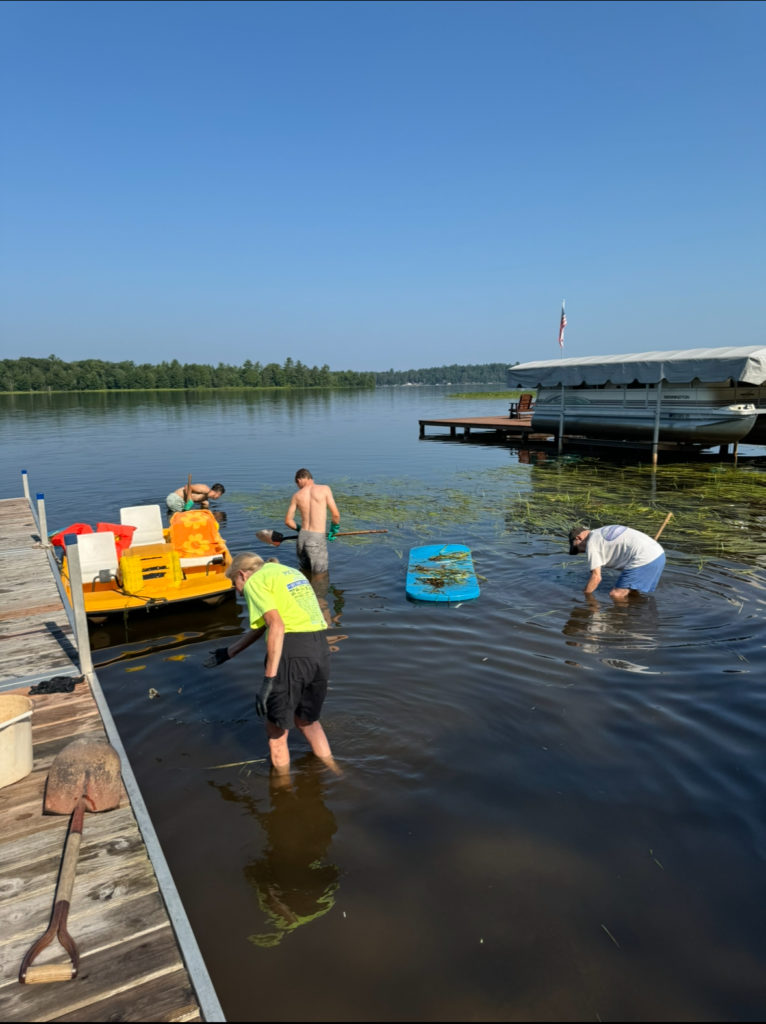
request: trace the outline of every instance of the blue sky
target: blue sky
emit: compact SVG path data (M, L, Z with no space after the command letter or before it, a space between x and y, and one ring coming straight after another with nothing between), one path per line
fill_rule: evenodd
M30 2L0 5L0 124L0 355L225 363L296 359L337 369L386 369L559 357L557 334L562 298L567 302L566 356L763 342L765 190L766 3L330 2Z

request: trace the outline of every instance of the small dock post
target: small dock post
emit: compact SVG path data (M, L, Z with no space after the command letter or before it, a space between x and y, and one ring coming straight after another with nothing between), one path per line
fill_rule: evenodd
M80 664L80 671L84 674L90 675L93 671L93 664L89 638L87 618L84 605L83 583L79 551L76 539L71 543L67 543L66 548L69 579L69 586L72 603L76 641Z
M42 546L48 548L50 545L48 540L47 519L45 508L45 504L44 493L37 493L36 497L37 501L37 515L40 532L40 539Z

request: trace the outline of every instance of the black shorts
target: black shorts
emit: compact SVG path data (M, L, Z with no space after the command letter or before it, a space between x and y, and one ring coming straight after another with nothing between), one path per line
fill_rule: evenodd
M289 729L293 724L294 716L309 724L318 721L327 692L330 654L324 630L310 632L285 634L282 653L273 690L267 702L267 719L280 728Z

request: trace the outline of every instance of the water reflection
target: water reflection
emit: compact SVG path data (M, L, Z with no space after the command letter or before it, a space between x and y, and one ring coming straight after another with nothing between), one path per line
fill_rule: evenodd
M660 622L654 595L636 596L625 602L601 602L592 595L584 595L582 600L574 605L562 631L567 638L567 646L578 647L590 653L599 653L606 647L610 648L619 647L623 649L652 649L657 648ZM627 663L614 667L626 667Z
M336 893L339 887L339 868L326 857L332 840L337 830L336 819L324 801L324 771L312 755L305 755L294 762L293 777L271 774L269 788L269 810L259 810L258 799L249 791L237 791L229 784L211 783L225 801L235 803L254 819L265 833L266 843L261 854L243 866L244 877L256 894L259 906L269 923L269 930L248 935L248 941L259 947L277 946L293 931L322 917L334 906Z

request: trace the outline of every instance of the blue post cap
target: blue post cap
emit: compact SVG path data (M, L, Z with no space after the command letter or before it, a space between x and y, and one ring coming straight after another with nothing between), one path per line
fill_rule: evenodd
M38 492L36 495L37 500L45 499L44 498L44 493Z

